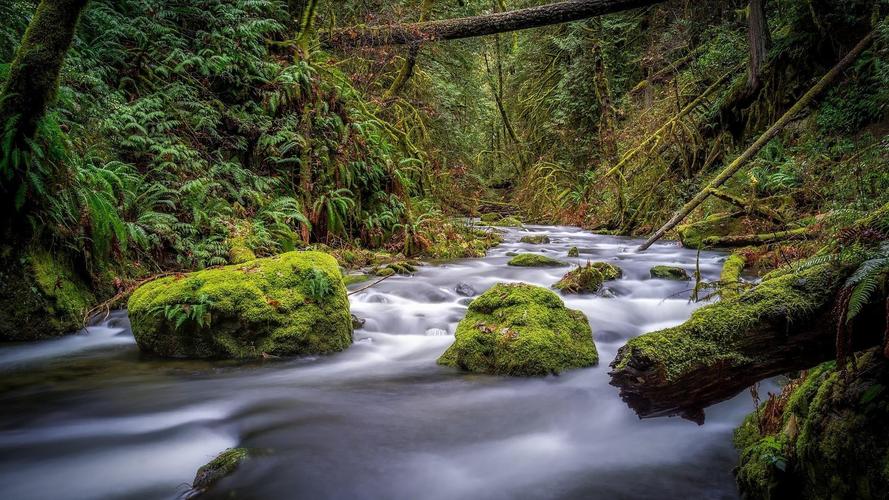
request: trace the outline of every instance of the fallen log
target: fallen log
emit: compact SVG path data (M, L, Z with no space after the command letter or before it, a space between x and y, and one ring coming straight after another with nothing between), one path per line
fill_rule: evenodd
M471 17L369 27L364 26L335 29L320 36L323 45L336 48L375 47L391 45L400 45L483 36L575 21L664 2L664 0L568 0L550 4L504 12L499 12Z
M809 226L795 229L766 233L756 234L721 236L711 236L707 237L702 240L702 246L710 248L715 247L736 247L764 245L784 241L808 239L819 234L816 227Z
M739 253L734 253L729 256L724 264L720 277L720 285L719 294L722 299L729 299L737 296L741 285L741 275L747 264L746 257Z
M758 203L759 200L749 201L731 194L721 189L711 189L710 194L714 197L720 199L743 209L747 212L752 214L756 214L773 222L783 224L785 221L782 215L775 210Z
M866 35L860 42L813 86L783 115L749 147L689 201L666 223L660 228L644 243L637 250L644 251L684 220L688 215L712 194L712 190L721 186L738 172L746 163L754 158L764 146L774 138L805 108L817 97L834 83L848 66L870 45L874 37L873 31Z
M701 308L683 325L635 337L621 348L611 366L611 384L620 388L620 397L642 418L679 415L701 424L704 420L704 408L732 397L760 380L792 371L808 368L835 357L836 322L831 312L837 290L851 270L831 264L822 264L796 272L788 272L770 278L735 297ZM880 307L866 312L855 321L855 350L880 344L886 321L884 310Z

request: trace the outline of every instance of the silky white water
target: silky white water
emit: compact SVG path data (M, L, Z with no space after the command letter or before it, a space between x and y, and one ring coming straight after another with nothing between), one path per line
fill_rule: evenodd
M185 492L197 469L227 447L241 446L253 449L254 457L218 486L219 498L234 490L239 498L505 499L510 498L737 498L731 470L737 460L730 434L754 405L747 393L709 409L704 427L676 418L639 420L609 384L608 366L620 346L632 336L681 323L701 304L689 303L692 283L649 279L649 269L656 264L678 265L694 272L697 252L664 242L641 254L634 252L639 240L596 235L567 227L530 226L506 231L505 242L483 258L424 266L412 277L394 277L351 297L352 312L366 321L348 351L328 357L245 363L158 360L139 354L123 311L79 335L39 343L0 346L0 499L175 498ZM570 267L538 269L508 267L506 252L536 251L570 263L603 260L620 265L625 275L598 295L564 296L565 303L588 315L600 356L600 366L543 378L524 379L467 374L436 365L435 359L447 348L471 298L456 294L455 287L462 283L481 293L496 282L526 282L550 287ZM699 263L703 279L717 280L725 255L703 251ZM551 244L520 244L517 239L529 233L550 235ZM572 245L581 249L579 259L565 256Z

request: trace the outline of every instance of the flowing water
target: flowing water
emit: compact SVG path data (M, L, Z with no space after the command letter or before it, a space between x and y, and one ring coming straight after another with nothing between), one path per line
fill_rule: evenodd
M640 255L634 252L638 240L596 235L567 227L532 226L505 232L505 242L483 258L424 266L412 277L394 277L351 297L353 313L367 320L349 350L329 357L245 363L156 360L139 354L123 311L79 335L33 344L0 347L0 499L175 498L187 490L197 468L228 447L244 446L257 454L218 486L219 497L260 498L495 499L524 498L737 498L731 470L738 458L731 444L731 431L754 406L747 393L712 408L703 427L675 418L639 420L608 383L608 365L627 338L683 322L698 305L689 303L690 283L648 279L650 266L673 263L693 272L697 253L665 242ZM566 304L588 315L600 355L600 366L543 378L522 379L469 374L436 365L435 360L453 340L453 333L470 300L454 291L463 282L479 293L498 282L554 283L568 268L530 269L509 267L507 252L536 251L575 263L601 259L621 266L625 277L609 284L605 294L565 297ZM724 255L704 251L699 265L704 279L717 279ZM553 243L541 246L517 243L528 232L549 234ZM580 248L580 258L565 257L572 245Z

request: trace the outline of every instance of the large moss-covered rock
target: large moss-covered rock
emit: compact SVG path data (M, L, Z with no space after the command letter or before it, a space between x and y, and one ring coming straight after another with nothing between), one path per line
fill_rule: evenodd
M578 267L566 273L560 281L553 285L553 287L565 293L593 293L597 292L605 281L619 279L622 275L622 270L617 266L604 262L588 262L586 265Z
M567 265L566 263L559 261L543 255L527 253L514 256L507 264L511 266L524 267L559 267Z
M83 325L84 315L96 301L95 296L67 258L41 249L30 249L22 256L8 247L0 258L0 324L0 340L25 341L60 335L79 330Z
M472 302L465 317L459 324L455 334L456 340L438 360L439 364L456 367L469 371L501 375L532 376L554 374L568 369L595 365L599 360L588 321L582 312L566 308L560 298L551 291L528 284L497 284Z
M659 265L651 268L650 275L653 279L660 279L678 281L687 281L691 279L687 272L682 268L674 266Z
M786 386L782 394L766 401L756 413L750 415L735 433L735 444L741 455L736 475L742 494L751 499L803 498L808 499L873 499L889 497L886 487L889 482L889 432L885 429L889 417L889 364L877 348L859 357L854 372L851 368L844 375L832 361L821 365Z
M351 344L352 326L345 286L336 259L322 252L307 251L289 253L236 265L159 279L146 284L135 291L129 300L128 307L134 335L141 349L164 357L231 358L257 358L265 354L283 356L333 353L345 349Z

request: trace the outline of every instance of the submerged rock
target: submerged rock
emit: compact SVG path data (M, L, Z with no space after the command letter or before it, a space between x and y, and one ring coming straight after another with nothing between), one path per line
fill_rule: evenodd
M472 302L464 319L459 323L455 334L456 340L438 360L439 364L482 373L521 376L536 376L554 374L570 369L595 365L599 360L588 321L582 312L566 308L560 298L554 293L544 288L526 284L497 284Z
M264 355L286 356L330 353L346 349L351 343L352 324L345 285L335 259L326 253L308 251L287 253L246 263L158 279L139 287L130 298L128 305L134 335L140 348L144 351L167 357L206 358L258 358Z
M249 458L249 451L243 448L231 448L222 452L210 462L200 468L197 472L190 491L186 494L186 498L195 498L200 496L208 490L219 481L231 474L245 461Z
M507 264L511 266L526 267L559 267L567 265L566 263L559 261L543 255L527 253L525 254L520 254L512 258Z
M471 297L477 295L476 290L469 284L464 282L460 282L455 288L455 293L461 296L467 297Z
M553 285L553 287L565 293L593 293L598 292L604 282L610 280L619 279L622 275L622 270L615 265L604 262L588 263L586 265L578 267L566 273L560 281Z
M650 273L651 278L678 281L687 281L691 279L687 272L683 268L672 266L659 265L651 268Z
M365 325L367 320L358 316L354 314L351 314L351 321L353 330L356 330L361 328Z
M568 257L575 257L573 258L579 257L579 250L576 246L570 248L567 254Z
M825 363L789 383L780 395L771 397L736 430L734 442L741 455L736 477L742 494L751 499L790 498L819 499L823 498L844 499L885 498L889 475L889 434L886 430L886 423L889 419L889 364L878 349L872 349L854 361L856 368L844 374L833 362Z
M537 244L547 244L551 243L550 238L546 235L528 235L530 236L525 236L520 239L520 243Z

